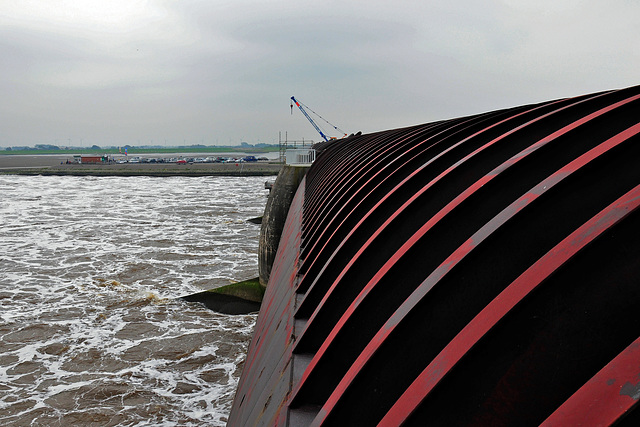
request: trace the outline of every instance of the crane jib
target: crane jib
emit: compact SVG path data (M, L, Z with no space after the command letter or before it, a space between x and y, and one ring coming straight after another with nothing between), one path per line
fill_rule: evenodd
M312 118L309 115L300 103L292 96L291 99L293 101L303 114L309 121L310 122L325 141L329 141L329 139L322 131Z

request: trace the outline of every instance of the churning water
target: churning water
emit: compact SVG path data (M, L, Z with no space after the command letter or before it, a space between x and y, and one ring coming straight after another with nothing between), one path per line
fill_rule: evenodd
M0 425L24 426L113 425L137 426L152 425L225 425L256 316L230 316L213 313L199 304L173 299L179 296L257 276L257 252L259 227L245 220L262 215L267 195L263 178L187 177L158 178L136 177L121 178L0 176Z

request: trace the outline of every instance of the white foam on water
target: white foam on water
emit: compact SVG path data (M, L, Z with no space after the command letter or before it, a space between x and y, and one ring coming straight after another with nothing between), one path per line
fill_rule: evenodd
M225 425L256 316L229 316L213 313L199 304L188 303L172 298L257 276L257 246L259 227L245 220L262 215L267 194L263 187L264 178L143 178L19 177L1 176L0 181L0 401L0 425L54 424L141 425Z

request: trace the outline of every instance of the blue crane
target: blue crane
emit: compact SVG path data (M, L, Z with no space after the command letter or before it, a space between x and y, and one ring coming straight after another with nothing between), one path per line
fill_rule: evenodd
M303 107L304 104L298 101L292 95L291 99L309 121L313 125L316 130L322 137L325 141L329 141L331 139L337 139L335 138L330 138L325 135L320 128L315 122L309 115ZM317 116L321 118L335 129L341 132L346 136L346 134L340 129L330 123L320 116ZM291 104L291 108L293 108L293 104ZM314 114L318 114L314 112Z

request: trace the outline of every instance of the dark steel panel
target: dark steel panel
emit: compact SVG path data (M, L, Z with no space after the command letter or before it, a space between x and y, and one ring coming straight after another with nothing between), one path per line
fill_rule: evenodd
M499 112L451 123L423 126L414 132L402 137L399 144L393 143L388 145L394 150L387 153L380 163L362 168L362 172L356 175L357 180L350 191L343 194L332 210L325 214L321 224L314 228L316 233L310 235L309 245L303 250L304 261L299 270L305 275L300 286L300 291L306 292L309 284L316 278L320 268L331 254L331 248L344 239L353 225L375 205L380 196L392 190L416 169L421 167L432 153L465 139L468 134L477 133L480 128L486 130L489 120L509 113Z
M578 426L583 425L612 425L621 419L633 409L637 409L640 398L640 338L638 338L582 387L547 419L540 426L547 427L566 425Z
M475 251L492 232L500 227L530 204L536 201L540 196L553 189L553 187L569 176L576 167L583 165L593 159L594 153L601 154L602 146L559 171L553 175L516 201L507 209L472 237L446 260L429 277L407 300L403 306L388 320L387 324L378 332L378 336L373 339L359 357L366 359L373 357L399 324L403 323L405 329L409 331L415 328L415 319L420 316L417 312L411 313L422 301L436 285L443 286L439 284L455 266L461 262L471 251ZM639 130L636 125L630 130L619 135L603 145L608 149L622 142ZM352 381L359 375L364 363L356 362L349 373L343 378L343 382ZM442 325L441 329L451 327L453 319L449 319ZM341 388L337 388L334 393L338 400ZM455 317L461 318L463 311L455 312ZM445 303L440 290L439 299L441 303ZM638 174L630 176L632 180L637 180ZM481 252L486 252L493 249L485 248ZM459 305L456 310L461 310L463 306ZM413 320L408 320L410 312ZM431 360L425 355L426 361ZM461 275L460 268L457 275ZM632 147L631 141L628 146ZM390 343L388 346L393 347Z
M305 425L319 412L314 424L375 424L386 415L385 422L413 425L460 423L538 425L560 406L559 413L575 412L608 386L602 378L628 381L632 390L634 369L628 365L629 344L640 335L640 324L629 309L640 296L634 285L640 275L637 242L640 212L635 206L640 180L640 86L348 138L322 145L322 151L305 178L303 199L298 199L289 219L297 223L283 239L287 246L274 268L279 279L268 289L230 419L230 425ZM610 393L602 409L608 420L617 420L635 404ZM602 336L594 342L581 341L591 331ZM616 374L605 364L617 362ZM370 408L362 414L363 401Z
M354 210L342 216L339 230L325 230L324 235L331 233L330 240L322 249L322 254L306 260L305 264L312 262L312 267L301 280L300 291L306 292L306 302L299 308L306 314L299 314L307 318L318 304L322 296L327 292L328 286L336 280L340 272L348 270L348 261L357 259L357 255L366 249L367 239L371 240L372 232L397 217L389 215L402 208L409 196L425 192L424 183L441 170L446 170L451 164L479 144L475 140L483 141L497 135L491 132L502 127L511 128L510 124L521 116L528 116L528 110L521 114L511 114L494 123L487 123L480 130L476 129L473 134L459 141L443 142L449 138L449 134L442 140L429 139L421 142L426 145L419 157L404 165L399 173L388 171L386 175L380 176L373 190L360 199ZM405 223L397 230L401 233L408 233L411 223ZM396 234L390 237L398 240L400 245L403 241L403 234ZM389 241L385 248L391 251L392 245ZM317 282L325 286L314 286ZM304 308L309 303L312 308ZM505 133L501 131L498 135Z
M488 305L451 341L408 388L383 419L381 425L390 426L402 423L431 391L485 334L524 298L573 256L605 231L623 219L640 205L640 185L615 202L579 228L534 264ZM568 174L574 168L580 167L580 164L592 159L579 159L574 165L570 165L565 171L559 171L558 175ZM626 140L623 138L611 143L616 144ZM635 133L640 132L640 124L635 128ZM600 153L589 153L592 158ZM606 150L610 147L602 147Z
M305 335L308 334L316 340L323 339L325 335L319 335L317 328L311 332L307 332L315 325L319 325L329 332L334 322L327 322L325 318L317 322L315 318L323 306L329 307L324 311L330 314L344 314L318 351L309 368L309 374L318 376L324 383L324 390L331 390L336 385L327 382L328 377L323 374L313 372L316 367L316 363L322 358L335 337L350 319L360 303L371 289L375 287L378 283L390 270L394 265L428 230L470 194L485 185L487 181L486 177L469 189L467 194L463 193L435 216L430 218L412 238L408 239L396 254L388 258L387 262L376 270L376 273L349 308L348 304L353 300L348 298L334 298L333 302L329 304L326 302L339 284L343 281L344 273L338 277L334 284L324 296L321 305L312 316L305 331L296 344L296 351L307 352L309 347L300 345L305 342ZM537 143L541 146L587 121L595 116L611 111L612 107L608 106L586 119L582 118ZM397 211L360 249L343 271L349 272L353 270L353 266L358 257L378 235L383 228L388 227L399 211ZM432 183L454 170L456 165L445 171L428 186L423 187L419 192L414 194L400 209L409 209L410 205L425 191L431 187ZM352 337L350 349L344 349L342 345L333 350L340 352L343 361L348 361L358 349L353 343L356 338ZM468 159L481 152L497 142L493 140L466 157ZM327 365L328 369L340 372L340 369L346 369L335 362ZM389 303L389 307L381 307L375 311L374 316L378 316L379 311L386 309L391 315L393 306ZM316 381L311 386L316 394L322 389ZM374 325L376 320L383 321L385 316L379 316L378 320L369 318L369 325ZM303 387L308 376L304 376L300 383L299 387ZM499 167L494 173L498 173L508 167L504 165ZM521 153L509 162L514 163L522 157ZM361 329L356 328L361 338L366 336ZM534 150L530 147L525 150L526 153ZM560 107L560 111L573 105ZM350 285L350 289L354 289L351 281L347 281ZM387 244L386 240L382 240L381 244ZM362 312L357 319L362 320ZM553 113L547 113L543 117L548 116ZM336 311L336 306L342 307ZM504 135L496 139L503 139ZM535 122L541 118L535 118ZM462 160L457 164L463 164ZM329 358L335 358L335 355Z

